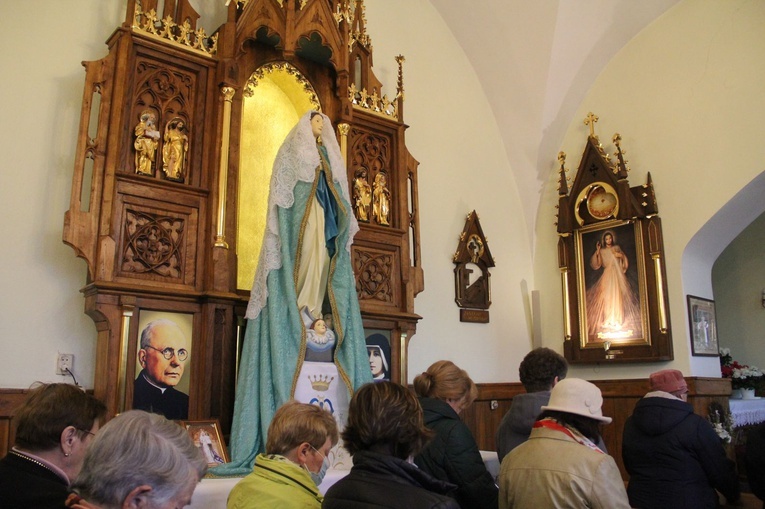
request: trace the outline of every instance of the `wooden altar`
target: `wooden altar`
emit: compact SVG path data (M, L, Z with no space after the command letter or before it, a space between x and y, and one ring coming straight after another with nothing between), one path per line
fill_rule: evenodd
M63 239L86 263L85 310L97 327L97 346L94 394L107 404L110 416L131 407L140 325L149 312L183 317L190 323L190 353L186 366L190 419L218 418L227 434L233 409L237 364L251 280L241 283L242 260L253 255L239 250L240 238L262 235L259 231L242 232L244 216L267 194L268 176L252 179L250 164L270 169L274 152L251 147L282 118L296 118L308 109L320 109L333 121L347 164L348 178L360 227L351 251L364 327L387 336L390 343L392 380L406 381L406 350L420 317L414 311L414 297L424 289L419 242L417 163L405 146L403 57L398 57L397 92L389 99L372 70L372 48L362 0L232 0L227 6L227 21L209 36L199 26L199 16L187 0L127 0L125 20L106 41L110 52L101 60L83 63L86 75L70 206L65 216ZM248 108L250 98L263 99L267 89L280 99L261 101L261 110Z

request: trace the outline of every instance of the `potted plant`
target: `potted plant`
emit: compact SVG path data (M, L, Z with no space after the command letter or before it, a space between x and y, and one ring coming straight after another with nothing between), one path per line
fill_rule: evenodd
M733 391L731 397L736 398L750 399L754 398L755 392L760 386L763 380L763 372L756 367L743 364L733 360L729 348L720 348L720 354L721 370L723 378L730 378Z

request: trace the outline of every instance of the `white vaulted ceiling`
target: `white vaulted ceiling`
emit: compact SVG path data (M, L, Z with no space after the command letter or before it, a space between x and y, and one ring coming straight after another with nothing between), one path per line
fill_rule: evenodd
M472 64L494 113L507 156L520 192L523 210L529 211L526 220L528 231L533 233L543 184L557 164L555 156L573 115L593 82L612 57L634 36L679 0L485 0L478 1L456 0L429 0L442 17Z

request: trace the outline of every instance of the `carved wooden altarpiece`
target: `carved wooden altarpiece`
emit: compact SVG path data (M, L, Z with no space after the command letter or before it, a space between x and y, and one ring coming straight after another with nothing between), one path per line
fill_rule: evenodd
M319 108L332 119L346 160L350 189L362 174L371 194L354 205L361 228L351 249L364 327L390 334L392 379L406 383L406 349L420 317L414 313L414 298L423 288L419 241L417 162L406 149L403 115L403 57L397 57L399 71L396 96L389 100L372 70L372 49L362 0L232 0L227 7L227 20L210 37L198 26L199 16L187 0L128 0L125 21L108 40L109 54L100 61L84 62L86 78L70 207L65 217L64 239L86 262L85 309L98 330L94 394L106 403L111 415L131 406L140 311L190 314L193 328L189 361L189 419L219 419L226 434L231 426L239 345L249 291L237 287L240 184L242 160L262 157L259 153L244 153L243 104L260 78L278 68L302 86L310 108Z
M576 176L570 189L566 175L564 152L559 153L558 256L562 287L564 320L564 354L571 363L578 363L667 361L673 358L662 231L652 179L649 172L646 184L630 187L627 176L629 172L618 132L612 139L616 149L613 160L604 150L594 128L598 118L590 113L585 121L590 130Z

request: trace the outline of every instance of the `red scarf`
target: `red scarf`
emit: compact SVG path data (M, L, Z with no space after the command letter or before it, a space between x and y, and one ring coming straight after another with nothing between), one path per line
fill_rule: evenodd
M534 422L533 428L546 428L566 434L578 443L584 445L593 450L602 454L605 454L598 446L589 439L581 434L580 432L573 428L564 426L551 418L545 418L545 419Z

